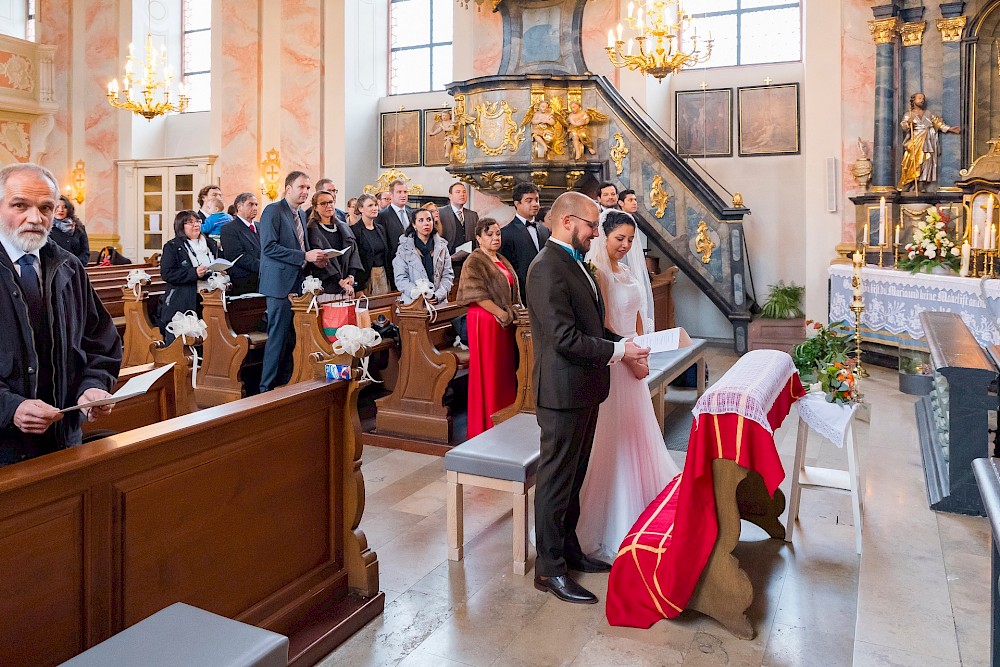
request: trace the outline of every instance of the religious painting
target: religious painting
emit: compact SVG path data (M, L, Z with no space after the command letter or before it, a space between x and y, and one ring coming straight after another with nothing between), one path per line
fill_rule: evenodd
M791 155L800 153L800 130L799 87L797 83L743 87L738 89L739 111L739 153L740 157L775 155Z
M424 109L422 153L422 164L427 167L436 166L443 166L449 164L451 157L450 153L454 142L454 131L457 125L453 119L453 110L449 107L434 109Z
M676 151L683 157L732 157L732 89L707 89L705 90L679 91L676 93L675 116Z
M422 113L419 109L412 111L388 112L381 113L380 122L380 155L382 168L419 166L421 157L421 119Z

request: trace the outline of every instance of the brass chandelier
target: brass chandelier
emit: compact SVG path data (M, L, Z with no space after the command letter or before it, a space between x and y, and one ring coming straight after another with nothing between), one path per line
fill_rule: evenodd
M630 29L639 34L634 38L624 41L622 24L618 23L617 30L609 29L607 52L611 63L617 68L625 68L655 77L658 81L687 67L706 62L711 56L713 41L710 37L700 43L697 31L689 14L684 11L679 0L640 0L637 13L635 2L629 2L627 22ZM685 50L682 40L686 34L691 34L690 40L685 40L689 49ZM637 46L638 53L632 53Z
M114 108L126 110L150 120L158 116L175 112L183 112L188 106L190 101L184 81L178 85L178 100L172 103L170 90L173 77L170 67L166 65L167 57L166 46L160 52L153 45L151 33L147 33L145 44L145 61L140 64L141 78L136 80L133 44L129 44L129 53L125 65L121 91L116 78L108 84L107 97L109 102ZM161 67L162 78L157 77Z

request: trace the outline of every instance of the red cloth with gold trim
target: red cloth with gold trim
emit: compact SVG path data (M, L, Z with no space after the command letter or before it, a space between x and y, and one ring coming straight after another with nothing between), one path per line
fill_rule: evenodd
M605 613L611 625L648 628L660 619L676 617L688 604L710 555L718 534L712 470L712 462L717 458L726 458L761 475L771 496L785 476L773 437L761 424L736 414L702 414L692 426L684 470L646 508L622 543L610 575ZM796 373L788 380L766 416L773 432L780 426L795 401L806 393Z

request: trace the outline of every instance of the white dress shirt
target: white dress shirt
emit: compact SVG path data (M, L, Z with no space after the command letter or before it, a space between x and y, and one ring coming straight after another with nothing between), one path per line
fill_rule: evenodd
M532 239L537 251L540 250L539 240L537 232L537 227L533 226L528 226L526 219L521 216L516 214L515 217L524 225Z
M38 274L40 287L42 285L41 274L41 263L39 249L30 253L26 253L15 245L6 235L0 234L0 241L9 258L13 262L15 270L20 278L21 272L21 267L18 261L21 257L27 254L33 255L35 258L34 268Z

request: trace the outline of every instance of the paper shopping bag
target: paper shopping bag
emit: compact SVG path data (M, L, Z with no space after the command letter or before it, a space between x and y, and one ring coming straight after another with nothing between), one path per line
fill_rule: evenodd
M372 322L368 305L369 303L368 297L365 295L358 298L355 306L356 320L357 326L362 329L371 327ZM364 300L362 305L362 299Z
M320 323L324 334L331 343L337 341L337 332L339 328L348 325L357 325L357 317L354 302L340 302L322 304L320 313L321 319Z

